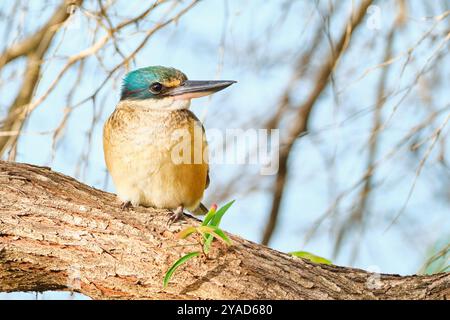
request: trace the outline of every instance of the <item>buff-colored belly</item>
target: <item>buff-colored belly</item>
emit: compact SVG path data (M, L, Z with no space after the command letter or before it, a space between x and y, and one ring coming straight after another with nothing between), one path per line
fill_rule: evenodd
M113 180L119 199L124 202L130 201L134 206L139 205L161 208L174 209L181 205L190 210L194 210L200 203L205 189L208 171L208 164L203 160L192 163L177 163L177 159L173 159L173 153L174 143L169 132L156 138L144 135L135 136L116 131L106 123L104 134L104 150L106 163ZM197 148L201 155L208 146L199 142ZM192 142L192 153L196 152Z
M163 154L156 155L151 156L148 154L121 155L119 151L115 151L116 157L112 151L110 159L106 160L110 163L110 172L119 197L123 202L130 201L134 205L153 206L151 207L174 209L181 205L191 210L195 209L198 205L203 196L206 183L207 167L206 163L196 164L175 164L167 155Z

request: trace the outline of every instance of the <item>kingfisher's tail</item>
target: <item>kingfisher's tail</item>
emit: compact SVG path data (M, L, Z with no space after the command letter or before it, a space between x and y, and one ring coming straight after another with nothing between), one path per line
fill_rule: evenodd
M208 210L206 206L201 203L200 203L198 207L194 210L191 212L195 215L203 215L207 214L209 210Z

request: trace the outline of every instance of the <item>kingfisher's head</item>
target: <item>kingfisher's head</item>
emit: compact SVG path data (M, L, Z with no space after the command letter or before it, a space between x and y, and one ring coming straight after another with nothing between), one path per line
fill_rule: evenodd
M121 101L126 100L131 100L150 108L171 110L188 108L191 99L206 96L221 90L236 82L234 81L194 81L188 80L186 75L177 69L159 66L150 66L132 71L127 74L124 79L121 95Z

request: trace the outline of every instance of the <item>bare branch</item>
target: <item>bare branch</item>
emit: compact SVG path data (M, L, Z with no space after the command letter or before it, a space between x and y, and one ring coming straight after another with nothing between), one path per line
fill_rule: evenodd
M28 110L22 106L29 104L31 100L40 76L41 66L41 62L49 47L57 31L62 24L69 16L69 6L75 4L80 6L83 0L73 1L66 1L63 2L46 24L36 33L29 38L5 51L0 58L0 68L7 63L20 56L27 55L27 65L21 88L14 101L9 108L7 117L2 124L0 131L20 131L28 114ZM10 147L14 145L18 136L4 136L0 137L0 157Z
M330 54L322 67L319 71L316 79L314 87L306 101L297 109L297 114L293 121L293 125L290 130L288 140L280 150L279 170L276 179L274 187L274 195L272 199L272 206L268 222L263 235L262 244L268 244L276 227L280 206L285 188L288 169L288 160L293 146L296 140L301 134L306 132L309 118L312 110L317 100L327 85L330 77L341 56L344 52L355 30L364 18L366 12L372 1L367 0L363 1L356 13L350 17L349 22L343 31L334 49Z

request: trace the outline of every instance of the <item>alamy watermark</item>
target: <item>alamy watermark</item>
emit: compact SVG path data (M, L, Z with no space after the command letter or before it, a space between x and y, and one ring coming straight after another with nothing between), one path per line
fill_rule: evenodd
M171 147L171 159L174 164L196 164L209 163L218 164L259 165L259 170L261 175L273 175L278 172L279 164L279 143L280 137L278 129L266 130L268 129L227 129L224 131L217 129L209 129L204 133L201 127L196 127L192 130L186 129L179 129L174 131L172 135ZM207 147L206 138L207 136L211 146Z
M67 271L67 288L68 288L73 291L79 291L81 288L81 275L79 266L75 265L74 266L70 266Z
M383 286L381 279L381 270L379 266L375 265L372 265L367 268L367 272L371 273L367 279L366 283L366 287L371 290L378 290L382 288Z

